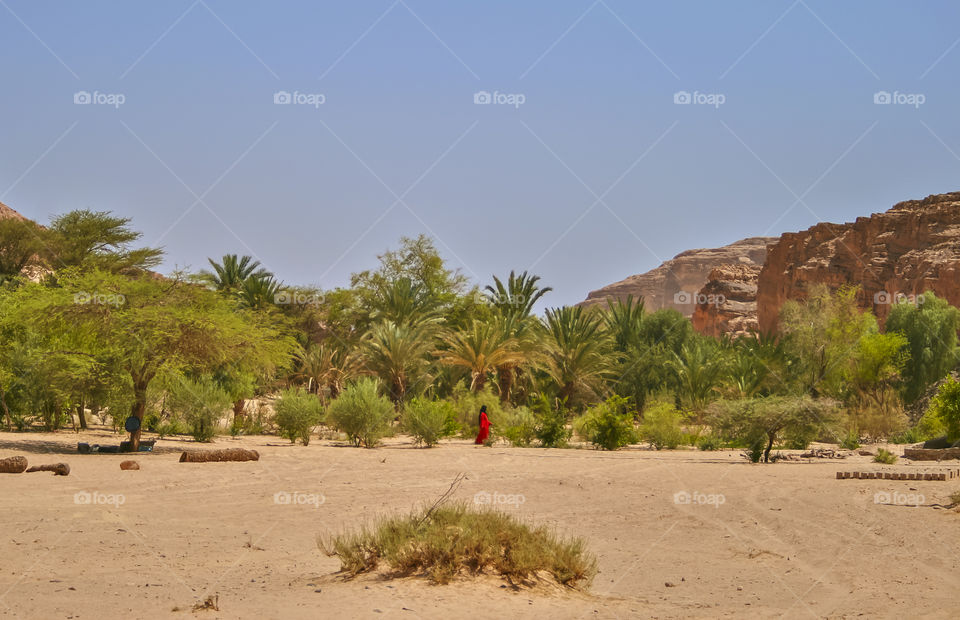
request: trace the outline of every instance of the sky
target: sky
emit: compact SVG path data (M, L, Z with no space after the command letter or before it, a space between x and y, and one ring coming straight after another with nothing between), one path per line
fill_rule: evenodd
M348 284L350 273L377 266L377 255L398 245L401 236L431 235L448 263L482 286L512 269L536 273L554 290L540 306L579 303L589 291L648 269L686 249L724 245L745 237L803 230L821 221L843 222L886 209L900 201L960 189L960 33L960 2L867 0L643 1L611 0L492 1L389 0L256 2L235 0L96 1L0 0L0 145L0 201L39 222L72 209L106 210L131 219L147 244L165 248L163 270L204 268L207 257L250 253L286 283L330 288Z

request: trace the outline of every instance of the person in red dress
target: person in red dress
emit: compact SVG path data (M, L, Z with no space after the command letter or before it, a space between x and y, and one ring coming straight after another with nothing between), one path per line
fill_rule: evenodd
M486 406L482 405L480 410L479 419L479 432L476 438L475 443L478 445L483 445L489 436L489 430L491 425L486 412Z

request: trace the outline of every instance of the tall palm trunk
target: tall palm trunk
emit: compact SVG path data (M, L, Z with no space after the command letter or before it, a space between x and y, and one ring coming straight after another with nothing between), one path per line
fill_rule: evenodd
M497 367L497 381L501 403L505 403L509 401L514 380L514 372L512 367L508 366Z

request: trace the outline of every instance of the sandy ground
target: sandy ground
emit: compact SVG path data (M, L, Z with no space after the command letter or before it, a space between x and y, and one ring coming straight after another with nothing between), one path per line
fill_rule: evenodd
M121 471L118 463L131 455L78 455L75 442L114 443L119 437L98 431L80 434L0 433L0 458L22 453L34 464L65 461L73 468L68 478L42 473L0 476L0 617L8 618L526 618L691 618L742 617L835 618L954 617L960 576L960 513L930 507L960 488L960 483L834 479L838 469L937 470L928 464L875 465L869 457L751 466L735 452L554 450L476 447L465 441L450 441L435 449L417 449L401 436L374 450L342 447L331 441L293 447L274 437L223 438L211 447L250 447L262 452L258 463L179 464L178 451L195 443L174 439L160 441L156 452L136 455L141 471ZM587 593L543 587L516 591L494 577L437 587L417 579L387 580L373 576L348 582L334 576L340 562L319 552L316 537L349 527L377 514L406 510L439 497L460 471L467 475L456 496L471 501L479 493L506 510L585 538L601 569ZM192 610L195 603L216 594L220 610Z

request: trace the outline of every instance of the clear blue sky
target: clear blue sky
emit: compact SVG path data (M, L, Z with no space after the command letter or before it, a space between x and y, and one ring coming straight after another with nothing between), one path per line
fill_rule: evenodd
M845 221L890 207L896 201L960 189L960 30L960 2L926 2L792 0L630 2L625 0L456 2L425 0L263 2L170 0L165 2L0 0L3 95L0 99L0 201L39 221L73 208L108 210L132 218L148 242L166 248L165 272L177 265L201 269L207 256L250 252L286 282L331 287L348 283L349 273L376 265L375 256L406 235L432 234L449 262L483 284L494 274L530 268L555 288L548 305L576 303L592 289L648 269L686 248L718 246L749 236L804 229L820 220ZM522 105L473 103L478 91L523 95ZM321 105L273 103L277 91L324 96ZM722 95L722 104L673 102L678 91L708 95ZM901 103L874 104L878 91L898 92ZM74 104L74 94L99 93L101 103Z

